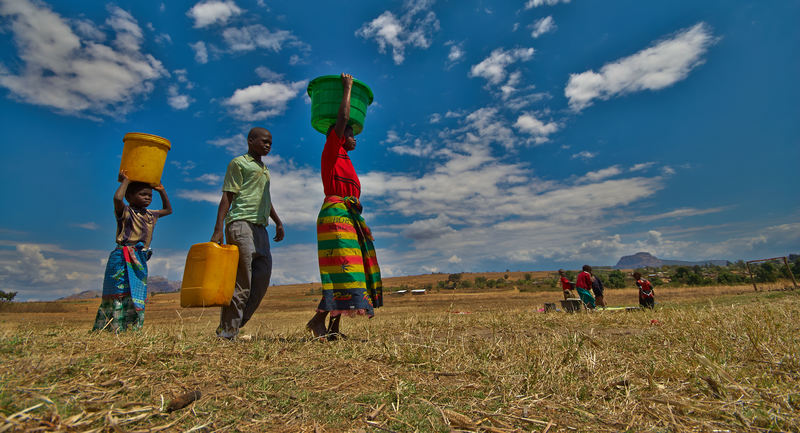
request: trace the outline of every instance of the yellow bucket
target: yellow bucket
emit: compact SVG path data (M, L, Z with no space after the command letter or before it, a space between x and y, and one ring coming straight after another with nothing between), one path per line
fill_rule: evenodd
M214 242L206 242L193 245L188 252L183 277L180 295L180 301L181 307L199 307L226 306L230 304L234 290L238 264L238 248L234 245L220 245Z
M128 133L123 138L124 146L121 161L120 170L126 170L129 178L133 181L143 182L154 186L160 184L162 174L166 159L167 154L171 146L169 140L158 136L144 133Z

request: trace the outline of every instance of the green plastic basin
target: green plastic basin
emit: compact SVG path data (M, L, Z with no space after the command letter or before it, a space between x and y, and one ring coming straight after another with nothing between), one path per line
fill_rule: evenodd
M336 123L339 108L343 94L341 79L339 75L324 75L316 78L309 83L307 90L308 94L311 99L311 123L313 128L321 133L326 134L330 126ZM352 127L355 135L359 134L363 130L367 109L373 100L373 94L370 88L360 80L354 79L351 92L350 117L348 124Z

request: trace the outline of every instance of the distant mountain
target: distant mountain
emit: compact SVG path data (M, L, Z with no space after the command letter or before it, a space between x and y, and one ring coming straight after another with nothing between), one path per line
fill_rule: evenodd
M660 259L647 252L639 252L633 255L621 257L614 267L618 269L631 269L649 267L655 268L663 266L693 266L698 265L702 266L708 264L720 266L726 266L729 262L725 260L686 261L674 260L666 260Z
M148 293L170 293L179 291L181 286L181 281L169 281L167 278L159 276L149 276L147 284ZM79 293L56 299L57 301L68 300L66 301L98 298L102 296L102 290L87 290Z
M102 292L98 290L87 290L79 293L60 298L56 299L57 301L66 300L79 300L97 298L101 296Z
M166 293L179 291L181 287L181 281L170 281L166 278L161 276L149 276L147 281L147 285L148 293Z

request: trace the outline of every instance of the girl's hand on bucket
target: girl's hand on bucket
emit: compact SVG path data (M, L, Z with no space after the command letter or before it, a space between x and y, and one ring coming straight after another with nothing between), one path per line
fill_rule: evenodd
M121 170L119 173L118 178L118 182L122 182L126 180L129 180L127 173L127 170Z
M153 186L153 189L159 192L164 192L165 190L165 186L164 188L163 184L159 183L158 185Z

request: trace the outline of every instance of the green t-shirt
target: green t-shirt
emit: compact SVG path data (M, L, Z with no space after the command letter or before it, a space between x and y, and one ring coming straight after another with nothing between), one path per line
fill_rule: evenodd
M226 224L239 220L244 220L249 222L267 226L271 207L270 184L270 174L265 165L261 165L248 153L233 159L228 165L223 185L223 191L234 193L234 197L229 211L225 220Z

